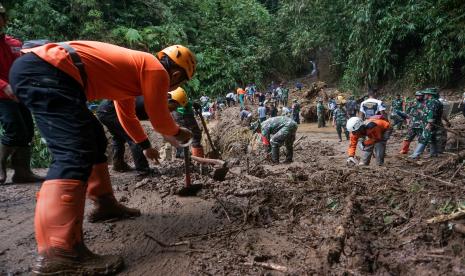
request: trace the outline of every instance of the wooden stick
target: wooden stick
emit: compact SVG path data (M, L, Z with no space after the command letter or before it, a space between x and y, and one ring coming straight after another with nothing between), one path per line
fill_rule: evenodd
M450 182L445 181L432 176L427 175L411 171L407 171L399 168L395 168L395 169L403 172L408 174L412 173L417 175L420 176L431 179L444 184L445 185L449 187L458 187L458 186Z
M450 183L453 179L454 179L457 174L461 169L463 167L464 163L462 162L458 167L452 176L449 180Z
M259 262L251 261L253 262L249 262L243 263L243 265L250 266L255 266L262 267L268 269L279 271L285 273L289 272L290 271L287 267L280 265L272 263Z
M427 220L426 221L428 224L445 222L451 220L459 219L465 217L465 210L459 210L459 211L446 215L440 215Z
M177 246L186 245L190 246L191 243L188 241L182 241L174 243L168 244L162 242L158 240L151 235L147 233L144 233L144 236L154 241L162 247L166 248L167 247L173 247Z
M222 201L215 195L216 196L214 196L217 201L218 201L222 208L230 224L231 222L231 220L229 215Z

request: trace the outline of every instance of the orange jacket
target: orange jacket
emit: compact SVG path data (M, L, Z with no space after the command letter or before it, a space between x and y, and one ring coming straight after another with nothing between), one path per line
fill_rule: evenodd
M236 92L238 93L236 94L242 95L240 94L245 94L245 90L241 88L238 88Z
M129 49L106 43L90 41L71 41L67 43L76 50L85 66L88 78L87 83L86 96L89 101L99 99L107 99L114 100L115 106L120 123L131 138L137 143L147 140L147 136L136 116L135 107L135 98L140 95L144 96L144 106L150 121L154 129L161 134L170 136L178 134L179 129L169 112L167 101L170 79L167 72L155 56L149 53ZM47 62L68 74L82 84L81 78L78 70L74 65L68 53L59 45L53 43L26 50L22 52L33 52Z
M390 123L383 119L370 119L365 125L367 126L364 132L354 134L351 131L350 138L350 144L348 150L348 156L355 156L358 139L364 137L368 138L363 142L366 146L374 144L383 140L384 138L384 134L390 127Z

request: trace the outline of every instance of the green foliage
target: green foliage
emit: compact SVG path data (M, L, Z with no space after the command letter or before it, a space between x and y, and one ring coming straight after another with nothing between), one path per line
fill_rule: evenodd
M35 135L33 141L32 153L31 162L31 166L34 168L45 168L49 167L51 160L51 156L49 152L45 141L41 138L40 134L36 128L35 130Z
M369 84L378 85L393 80L400 80L405 86L444 85L465 72L465 2L456 0L419 1L407 0L382 1L378 0L337 0L331 1L309 0L188 0L128 0L124 1L106 0L27 0L23 1L3 1L10 10L11 23L8 32L22 39L48 38L56 41L77 39L100 40L140 50L155 52L170 44L179 43L190 47L197 55L199 62L197 74L187 87L192 96L222 94L253 81L262 87L277 75L294 76L308 71L308 59L316 57L323 52L329 52L332 71L338 74L343 86L354 91Z

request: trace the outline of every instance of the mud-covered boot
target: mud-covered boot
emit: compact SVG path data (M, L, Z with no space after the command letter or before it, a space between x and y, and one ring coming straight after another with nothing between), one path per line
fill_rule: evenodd
M107 195L100 196L97 200L93 200L94 205L94 209L89 213L88 217L88 221L92 223L114 219L122 219L141 216L140 210L133 208L129 208L123 205L117 201L113 194L109 194Z
M123 266L123 261L121 257L110 255L98 255L91 252L84 244L82 227L86 188L84 183L78 180L64 179L55 179L44 182L40 191L38 194L35 217L35 229L38 251L38 256L32 268L32 272L37 275L107 275L117 273Z
M271 154L272 162L276 164L280 163L279 162L279 147L271 147Z
M293 150L291 149L292 150L287 150L286 154L286 158L284 163L287 163L288 164L293 162Z
M12 178L12 183L28 183L41 182L45 180L45 178L37 175L33 173L30 166L31 154L31 147L17 147L11 157L11 165L15 172Z
M124 157L124 145L122 149L115 147L113 147L112 158L112 170L116 172L127 172L132 170L132 168L125 162Z
M132 142L129 146L134 161L135 169L139 175L141 172L146 172L150 171L149 163L148 162L143 152L142 148L138 145Z
M0 145L0 184L4 184L6 182L7 174L6 172L7 168L7 161L9 157L13 154L16 148L17 147L12 147L1 144Z
M426 145L421 143L419 143L414 151L414 153L413 154L409 156L409 158L416 159L423 153L426 147Z
M411 142L406 140L404 140L402 146L402 147L399 153L402 154L408 154L409 148Z
M93 169L88 181L87 193L87 197L93 201L95 207L88 216L88 221L92 223L112 219L120 219L140 216L140 210L126 207L117 201L113 194L107 162L93 165Z

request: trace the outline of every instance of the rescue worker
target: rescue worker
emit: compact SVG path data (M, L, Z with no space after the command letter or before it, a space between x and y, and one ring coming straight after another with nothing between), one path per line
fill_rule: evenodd
M293 102L293 104L291 108L292 110L292 119L298 124L300 124L300 113L301 109L300 104L299 104L297 99L294 99Z
M189 49L178 44L166 48L155 55L96 41L71 41L64 44L51 43L27 50L13 65L10 72L10 81L16 96L32 111L41 134L46 140L53 159L46 178L38 194L35 219L35 231L38 248L38 257L32 269L35 274L106 274L118 272L124 263L120 256L94 254L85 246L82 226L86 196L94 202L95 208L89 215L90 222L128 217L139 216L141 211L123 206L115 198L111 184L105 152L107 143L103 127L88 109L85 102L100 99L113 99L120 123L132 140L141 147L146 158L157 161L159 157L157 149L152 146L136 115L135 102L137 96L144 96L145 109L154 129L175 146L188 141L191 137L191 131L176 125L168 109L167 93L193 77L196 65L195 57Z
M351 117L355 117L357 114L357 110L358 110L357 106L357 102L354 100L354 96L350 96L348 102L347 100L345 108L348 116Z
M245 121L246 126L247 125L251 125L250 124L252 120L252 114L247 108L243 108L240 112L240 115L241 123Z
M169 96L170 102L169 106L178 105L172 111L172 115L175 120L179 125L188 129L192 132L192 137L191 150L192 156L204 158L204 150L201 143L202 137L202 132L197 123L195 117L194 108L201 117L201 106L199 103L189 100L187 94L183 88L179 87L176 90L169 92ZM177 148L177 156L183 156L183 152L182 148Z
M404 104L403 99L402 99L400 94L397 94L395 99L392 101L391 108L391 119L393 122L392 128L402 129L402 126L406 115L404 112L403 106Z
M5 8L0 3L0 107L0 125L3 130L3 134L0 145L0 184L5 184L7 176L7 161L11 156L11 166L14 171L12 179L12 183L22 183L39 182L44 180L44 178L34 174L31 170L30 166L32 141L34 134L34 126L32 117L30 112L25 105L19 102L13 93L12 88L8 80L9 71L15 59L19 57L22 43L18 40L3 33L7 23L7 17Z
M348 139L349 141L349 133L346 127L347 121L347 113L344 107L344 103L343 101L338 99L337 102L337 106L334 112L333 120L332 125L336 127L336 130L339 138L339 142L342 142L342 131L344 131L345 136L347 141Z
M239 88L238 87L236 91L239 101L241 109L242 108L246 107L245 106L245 93L246 93L244 89L240 87Z
M423 114L425 107L424 95L422 91L415 92L416 102L407 108L407 113L409 121L408 129L401 148L400 154L408 154L409 150L409 147L411 143L416 137L420 137L422 133L422 122Z
M361 103L360 106L360 117L364 120L369 119L374 116L376 115L380 115L385 116L385 111L386 109L384 104L382 101L375 98L375 94L376 90L374 89L369 89L368 92L368 98Z
M258 111L257 109L259 120L260 122L264 122L266 119L266 108L263 103L260 102L259 104Z
M424 113L423 111L422 126L422 134L419 139L419 142L413 154L408 157L415 159L419 157L423 153L425 149L428 144L430 145L430 153L429 157L436 157L438 154L438 128L443 128L442 121L441 121L443 109L442 103L435 97L438 96L438 92L436 88L428 88L422 91L425 96L426 106Z
M376 157L377 165L382 166L384 162L385 153L387 140L390 138L391 132L391 127L388 121L381 119L371 119L365 122L359 117L352 117L347 122L347 129L350 133L350 144L348 150L349 157L347 161L348 164L357 164L355 156L357 146L363 151L359 165L369 165L374 151ZM360 138L366 138L365 140L359 141Z
M293 160L293 143L294 143L298 126L296 122L292 119L288 117L282 116L278 116L276 117L270 118L261 123L257 121L252 124L250 128L253 132L260 133L261 137L263 143L267 149L267 153L271 151L271 156L272 162L276 164L279 163L279 148L284 144L286 148L286 156L285 163L291 163Z
M143 153L143 149L138 145L128 136L118 120L115 107L113 101L105 100L99 106L96 113L97 117L102 124L106 126L111 135L112 155L112 169L117 172L126 172L131 170L131 167L124 161L125 149L125 144L127 143L131 152L134 161L135 169L140 175L147 175L150 171L149 164ZM136 115L139 120L147 120L148 117L145 111L143 97L139 95L136 99Z
M325 127L325 108L323 104L323 100L320 98L318 98L317 102L317 106L316 108L317 112L318 128Z

